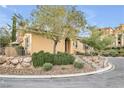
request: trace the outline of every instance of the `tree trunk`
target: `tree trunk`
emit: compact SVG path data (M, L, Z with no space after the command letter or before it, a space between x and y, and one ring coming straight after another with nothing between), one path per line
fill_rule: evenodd
M58 43L57 41L54 41L53 53L56 54L56 47Z

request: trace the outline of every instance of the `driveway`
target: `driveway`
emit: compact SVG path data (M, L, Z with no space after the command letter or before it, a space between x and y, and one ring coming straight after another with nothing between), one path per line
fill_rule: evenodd
M20 79L4 78L0 78L0 87L9 88L28 88L26 87L33 88L31 87L36 88L47 88L51 87L56 88L72 88L70 87L75 88L119 88L117 87L122 88L124 87L124 58L120 57L121 58L117 57L119 58L108 58L111 63L115 65L115 69L111 71L103 73L95 74L96 75L82 76L76 77L64 78L60 78L44 79Z

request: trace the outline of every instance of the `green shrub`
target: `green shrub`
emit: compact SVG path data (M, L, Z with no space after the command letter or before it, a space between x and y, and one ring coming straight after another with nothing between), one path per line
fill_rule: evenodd
M119 48L118 53L124 53L124 49L120 49Z
M67 68L65 67L61 67L62 70L65 70Z
M44 63L43 65L43 69L46 71L48 71L52 69L53 67L54 66L50 63Z
M124 57L124 53L121 53L118 55Z
M41 67L44 63L44 53L45 52L41 51L38 53L33 53L32 58L33 66L36 67Z
M97 56L98 55L98 51L94 51L90 53L94 56Z
M91 56L91 54L87 52L86 51L85 56Z
M52 63L53 65L54 59L54 55L47 52L43 54L44 62L45 63Z
M44 63L50 63L54 65L64 65L73 64L75 59L71 54L64 53L58 52L57 54L53 54L46 52L46 53L42 51L41 51L37 53L35 53L32 55L32 59L34 67L39 67L43 66Z
M84 63L80 62L74 62L74 67L80 69L84 67Z
M105 50L107 51L102 51L102 55L106 57L110 55L109 52L110 51Z
M109 51L109 55L113 57L114 57L118 55L118 52L116 50L112 49L110 50Z
M57 65L64 65L73 64L75 59L73 56L67 53L63 53L59 52L58 53L54 55L54 64Z
M121 47L112 47L114 48L109 48L105 49L102 53L103 56L114 56L112 57L119 56L124 56L124 47L119 48Z
M115 49L112 49L108 50L102 51L102 55L105 56L110 56L115 57L119 55L118 51Z

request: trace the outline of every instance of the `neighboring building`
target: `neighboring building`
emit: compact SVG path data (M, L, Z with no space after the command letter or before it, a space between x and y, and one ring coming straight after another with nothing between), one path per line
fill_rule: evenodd
M108 35L111 35L115 37L114 40L113 45L112 43L111 47L124 47L124 24L120 24L120 26L119 26L114 29L110 28L112 27L104 28L100 28L99 31L103 31L103 36L106 35L104 36Z
M17 37L17 41L20 42L20 43L24 48L26 52L26 53L31 54L35 52L38 52L44 50L42 51L53 53L53 46L54 42L51 40L38 34L34 33L30 31L31 32L24 33L26 34L18 33ZM67 40L61 40L57 45L57 49L56 47L57 52L65 52L73 54L77 52L79 52L83 53L85 51L84 49L84 45L78 40L74 41L66 39Z

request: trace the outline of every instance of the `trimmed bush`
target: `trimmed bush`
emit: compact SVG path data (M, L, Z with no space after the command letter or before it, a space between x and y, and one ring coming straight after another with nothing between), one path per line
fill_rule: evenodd
M107 51L102 51L102 55L106 57L110 55L109 52L110 51L105 50Z
M105 56L110 56L115 57L119 55L118 51L114 49L112 49L108 50L102 51L102 55Z
M119 57L120 56L124 57L124 53L119 53Z
M124 53L124 49L119 49L118 52L120 53Z
M43 65L43 69L46 71L48 71L52 69L53 67L54 66L50 63L44 63Z
M33 53L32 58L33 66L36 67L42 67L44 63L44 53L45 52L41 51L38 53Z
M54 55L47 52L43 54L44 62L45 63L52 63L53 65L54 59Z
M46 53L42 51L41 51L37 53L35 53L32 55L32 59L34 67L42 67L44 63L50 63L54 65L64 65L73 64L75 60L75 59L72 55L65 53L58 52L57 54L53 54L46 52Z
M76 61L75 63L74 61L74 67L80 69L84 67L84 63Z
M102 53L103 56L111 56L115 57L118 56L124 56L124 47L119 48L121 47L113 47L112 49L110 48L105 49Z
M110 50L109 51L109 55L113 57L114 57L118 55L118 52L116 50L112 49Z

